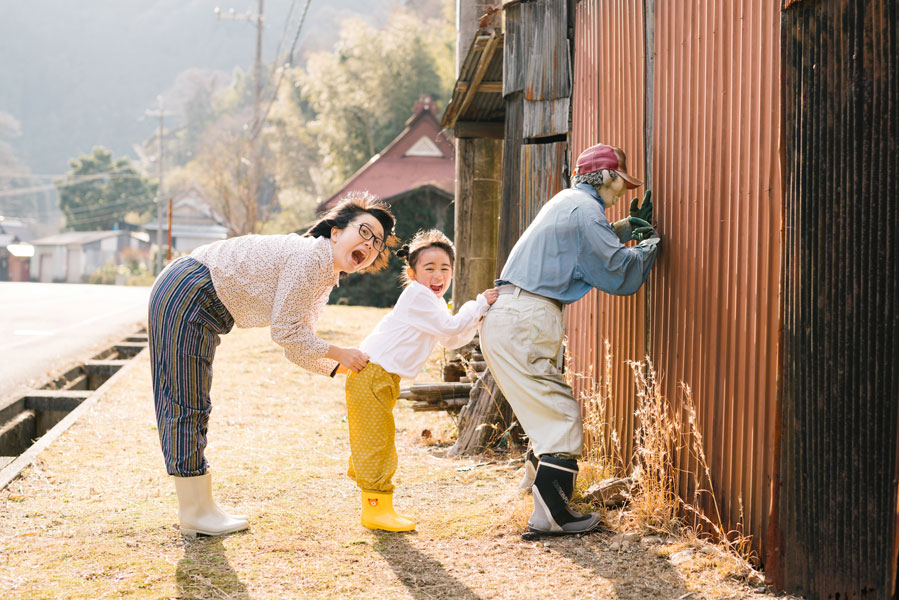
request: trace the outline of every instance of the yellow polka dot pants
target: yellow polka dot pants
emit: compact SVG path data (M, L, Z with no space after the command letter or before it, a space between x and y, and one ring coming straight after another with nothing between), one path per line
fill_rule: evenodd
M386 493L393 491L392 477L396 471L398 462L395 444L395 426L393 410L400 391L400 376L386 372L381 366L370 362L367 366L357 373L348 374L345 387L351 453L348 474L362 490Z

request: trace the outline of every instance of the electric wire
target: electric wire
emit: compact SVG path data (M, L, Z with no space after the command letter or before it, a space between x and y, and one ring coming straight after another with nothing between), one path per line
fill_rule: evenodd
M255 139L259 134L276 98L288 67L293 67L294 54L311 1L312 0L306 0L304 8L287 57L288 59L287 66L281 63L279 75L270 99L265 110L259 119L254 125L251 139ZM281 60L281 56L276 56L277 60Z

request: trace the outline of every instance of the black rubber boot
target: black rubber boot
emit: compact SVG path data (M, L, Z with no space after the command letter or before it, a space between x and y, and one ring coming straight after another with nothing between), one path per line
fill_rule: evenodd
M534 511L528 523L529 530L533 533L544 535L570 535L590 532L600 526L600 517L595 513L583 514L572 511L568 505L574 491L578 468L575 460L545 455L540 458L533 487Z

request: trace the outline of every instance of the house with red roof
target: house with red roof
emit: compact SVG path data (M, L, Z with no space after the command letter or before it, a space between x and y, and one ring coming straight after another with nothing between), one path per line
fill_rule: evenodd
M395 235L407 243L419 229L437 228L453 239L454 225L453 203L455 191L455 148L451 138L441 129L434 100L426 94L417 101L403 131L379 153L374 156L331 195L317 206L317 215L326 212L351 191L368 191L390 204L397 221ZM402 261L392 256L387 269L378 273L361 276L357 274L348 275L339 287L334 289L331 296L331 302L380 306L392 306L401 292L399 278L402 268Z
M431 96L425 95L417 101L403 131L386 147L372 158L346 181L340 188L317 206L317 215L326 212L350 191L367 191L393 205L409 197L427 198L432 202L450 204L454 197L455 163L454 146L449 136L443 132L437 117L437 107ZM424 224L428 226L452 227L452 214L450 223Z

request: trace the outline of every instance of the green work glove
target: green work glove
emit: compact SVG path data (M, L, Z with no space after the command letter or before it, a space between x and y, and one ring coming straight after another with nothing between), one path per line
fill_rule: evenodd
M631 227L632 239L640 242L655 237L659 237L657 233L650 223L642 219L635 217L628 217L628 220Z
M636 197L631 201L629 215L649 223L653 223L653 208L651 196L651 191L647 190L644 195L640 208L638 206L638 200Z
M632 234L632 227L630 221L629 222L630 217L626 217L618 221L611 223L612 230L618 238L620 242L624 244L633 239Z

